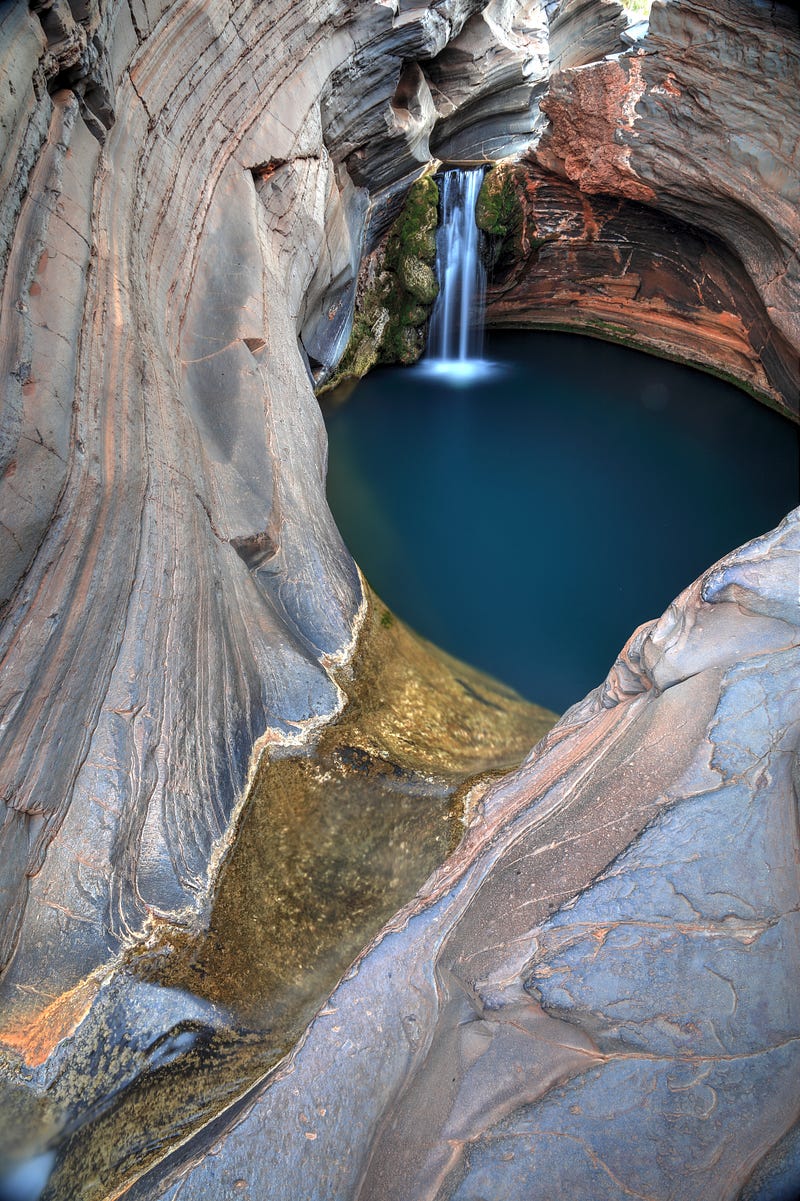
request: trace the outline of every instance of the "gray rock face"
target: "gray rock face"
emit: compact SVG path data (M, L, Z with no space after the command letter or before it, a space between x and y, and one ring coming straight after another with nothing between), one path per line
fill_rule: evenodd
M796 1120L800 1008L794 983L800 956L796 863L798 844L795 768L800 711L799 509L774 531L725 558L678 598L663 617L635 632L605 683L561 720L522 767L474 799L475 820L462 847L366 953L314 1022L303 1044L276 1076L257 1089L228 1131L215 1130L211 1155L201 1139L177 1156L169 1175L143 1183L132 1197L227 1197L236 1186L255 1196L404 1201L561 1196L584 1198L735 1198L771 1145L781 1142Z
M215 856L226 842L258 739L293 740L338 709L341 698L325 664L346 655L357 626L362 587L324 504L324 429L296 344L309 288L340 274L355 257L346 221L336 218L334 170L322 140L318 98L333 56L348 54L352 38L329 29L335 5L309 15L246 7L226 26L210 9L176 8L162 18L156 38L121 6L112 29L118 116L101 151L70 91L44 98L47 134L34 168L5 199L18 213L5 275L3 350L6 381L3 433L3 681L3 963L18 952L3 982L6 1019L30 1009L31 990L69 988L157 914L188 921L203 910ZM304 79L283 77L277 61L293 61L301 44L309 69ZM254 172L276 158L287 163L272 187L256 186ZM221 88L228 100L196 110L198 71L211 95ZM45 53L32 16L17 35ZM255 60L250 53L268 27L274 53ZM41 118L23 108L16 127Z
M615 0L603 0L599 3L592 3L585 0L558 0L552 6L548 4L549 28L549 56L552 71L586 65L620 49L620 39L626 28L627 20L622 5Z

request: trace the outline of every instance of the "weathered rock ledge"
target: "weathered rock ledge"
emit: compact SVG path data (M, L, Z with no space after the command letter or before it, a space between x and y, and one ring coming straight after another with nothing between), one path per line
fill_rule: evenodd
M497 168L511 192L516 210L513 229L497 249L500 255L487 297L487 323L502 326L566 328L629 344L724 376L796 420L800 414L800 360L796 351L776 328L739 258L716 235L672 218L649 205L602 194L586 194L572 183L524 158Z

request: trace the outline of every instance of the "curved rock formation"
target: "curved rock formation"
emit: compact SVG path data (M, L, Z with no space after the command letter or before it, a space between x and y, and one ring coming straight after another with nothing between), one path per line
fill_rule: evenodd
M551 123L535 154L539 164L575 182L583 193L610 195L641 202L718 237L742 263L775 330L775 344L782 359L790 349L789 376L796 384L800 351L800 325L796 298L800 284L799 229L800 185L796 149L800 126L797 80L800 75L800 20L795 7L754 5L745 0L692 0L679 4L653 0L648 36L629 54L554 75L542 107ZM786 403L797 413L797 386L786 396Z
M3 289L0 345L4 366L0 497L2 848L0 891L0 1035L13 1074L38 1072L33 1110L61 1071L60 1049L91 1012L111 966L132 946L166 928L189 931L206 927L216 879L261 751L302 747L341 709L346 697L335 673L351 657L366 607L361 581L328 513L324 495L325 438L303 348L340 342L360 256L368 181L391 192L427 159L422 74L410 64L435 60L482 4L322 5L77 3L55 1L3 13L2 185L0 279ZM387 148L383 165L377 151L360 171L368 145ZM163 1035L174 1021L166 1006Z
M737 255L713 233L674 219L646 204L602 194L587 195L573 183L524 160L495 168L509 197L511 227L494 250L500 256L487 297L487 322L502 326L561 327L627 343L723 375L795 419L799 414L800 362L797 351L775 327L753 283Z
M67 991L155 920L202 924L213 879L245 790L254 747L301 741L342 707L330 668L351 653L362 603L361 585L324 501L324 432L298 345L326 342L322 312L341 352L342 316L352 297L369 186L391 188L427 159L425 82L413 61L435 64L484 6L476 0L422 6L331 2L318 8L181 3L143 6L58 3L5 16L3 44L13 100L5 121L2 351L6 378L2 440L2 640L3 872L0 938L5 1022L29 1019L54 992ZM522 35L531 13L488 7L479 19ZM53 1041L74 1026L73 1005L47 1016ZM443 125L454 121L465 97L452 96ZM508 90L502 70L483 100ZM510 31L501 57L516 53Z
M59 1146L50 1196L225 1196L252 1183L263 1196L515 1196L532 1172L575 1196L670 1195L670 1178L691 1166L687 1196L732 1196L766 1152L786 1162L796 1115L796 798L789 763L796 746L797 518L707 574L664 619L631 642L606 687L576 707L519 772L467 795L467 839L363 959L285 1062L301 1026L253 1030L196 950L213 931L221 876L260 757L318 788L352 775L371 794L433 797L457 831L465 781L527 747L547 719L401 637L385 654L409 668L388 715L374 694L361 722L362 654L376 618L324 501L325 438L311 371L331 368L345 349L359 265L430 158L508 154L544 124L538 106L551 60L561 67L542 103L552 127L524 170L525 238L545 240L507 294L523 317L564 303L578 321L618 320L645 330L649 345L732 372L765 397L792 406L799 340L795 138L796 27L782 7L739 0L659 5L642 51L584 64L619 49L620 5L506 0L38 0L0 15L0 1065L6 1155L26 1139L30 1151ZM634 1100L629 1129L662 1156L617 1161L604 1106ZM550 270L594 273L596 298L553 290ZM302 1004L314 1009L344 966L318 941L327 976ZM266 823L267 835L294 838L295 827Z
M214 1129L179 1152L164 1175L144 1182L129 1197L194 1199L235 1195L373 1201L534 1197L703 1199L736 1197L770 1147L783 1143L783 1151L765 1171L768 1198L784 1197L786 1162L800 1180L797 1144L785 1138L798 1120L797 1074L800 1069L800 1005L794 985L800 947L796 770L800 612L797 593L799 509L776 530L722 560L678 598L662 618L636 631L604 684L567 714L520 769L471 799L475 817L464 844L356 964L283 1068L238 1108L226 1130Z

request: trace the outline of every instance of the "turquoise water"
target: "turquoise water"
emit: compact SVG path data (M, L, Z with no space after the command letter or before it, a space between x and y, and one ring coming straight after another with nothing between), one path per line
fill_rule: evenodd
M453 386L418 369L383 369L365 378L345 404L325 408L330 443L328 489L330 504L345 541L377 594L409 625L445 649L495 675L531 699L562 712L601 681L635 626L660 615L672 599L718 557L774 526L799 501L797 433L793 425L735 388L707 375L629 349L578 336L547 332L502 332L488 339L486 354L499 365L473 383Z

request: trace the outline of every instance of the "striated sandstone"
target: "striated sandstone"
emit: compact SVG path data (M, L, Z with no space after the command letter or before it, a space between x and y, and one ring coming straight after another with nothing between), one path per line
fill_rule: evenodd
M800 354L800 325L798 321L800 176L796 150L800 121L797 81L800 76L800 17L790 5L755 5L743 0L688 0L680 4L654 0L648 36L634 53L554 75L542 107L552 123L536 154L541 165L569 177L586 193L607 193L645 202L670 215L716 234L744 264L778 333Z
M740 261L718 237L634 201L582 192L573 184L525 160L495 170L505 181L512 226L497 249L500 255L487 296L487 322L504 326L559 326L625 342L731 378L769 404L797 419L800 393L800 360L773 324L756 289ZM489 213L486 228L494 230Z
M2 15L3 94L0 223L2 410L0 417L0 746L3 807L0 816L0 1043L13 1078L54 1064L128 950L164 927L191 937L208 923L216 882L260 753L304 746L346 701L335 672L351 657L365 609L362 581L329 515L324 494L325 435L308 374L311 361L333 361L344 345L372 187L403 189L428 157L422 62L436 58L481 6L478 2L407 6L331 0L321 6L145 0L108 4L56 1L28 10L14 5ZM376 151L362 173L358 158L369 144Z
M379 3L274 6L177 3L70 7L60 3L3 17L16 81L14 105L4 109L3 135L18 164L6 182L0 221L6 245L2 341L5 380L2 438L2 632L3 878L0 928L6 1020L37 1011L37 990L69 989L158 917L190 925L203 920L214 872L245 790L255 744L301 740L342 706L329 668L351 648L363 597L358 577L324 502L324 431L297 339L314 362L341 351L346 336L368 197L357 163L365 145L375 143L369 180L400 181L429 154L413 111L422 76L408 62L436 57L480 5L393 8ZM49 1021L55 1042L72 1025L66 1013Z
M615 0L601 0L600 4L589 0L561 0L556 3L547 5L549 16L549 55L551 72L570 67L582 66L622 49L621 38L627 24L627 19L622 5Z
M795 377L797 295L795 28L784 9L721 0L657 6L646 52L570 69L618 46L618 6L438 0L434 3L174 0L55 0L0 17L4 89L0 106L0 348L4 379L0 420L0 748L4 807L0 819L0 1028L4 1153L67 1138L48 1196L226 1196L249 1180L269 1196L435 1196L520 1195L532 1170L579 1198L668 1192L688 1162L697 1197L730 1196L792 1126L796 1069L796 799L788 767L796 747L797 518L707 575L660 624L634 637L606 687L572 712L519 772L472 796L474 822L462 847L364 957L309 1029L295 1055L272 1067L345 965L347 941L320 956L326 982L296 1005L266 1057L226 1009L229 996L200 1001L163 969L212 930L219 880L262 751L282 782L293 755L318 786L310 754L359 684L346 676L368 612L363 585L324 503L325 435L309 377L344 351L361 257L379 241L430 155L503 154L534 132L549 58L561 65L544 105L552 123L538 160L607 204L531 172L529 280L509 277L529 318L564 301L585 320L625 321L665 353L681 339L696 361L729 370L773 400ZM443 744L459 730L474 682L442 685L423 654L414 689L447 694ZM358 744L350 761L332 750L328 769L385 781L403 757ZM424 705L404 703L403 754L437 728ZM597 282L595 300L569 282L567 266ZM230 1104L162 1169L155 1162ZM552 254L566 299L536 266ZM614 1158L631 1141L645 1149L626 1165ZM636 236L628 267L619 256L626 229ZM705 272L696 304L690 295L694 262ZM486 734L495 767L510 761ZM154 1175L131 1185L148 1156ZM683 240L695 258L674 263Z

